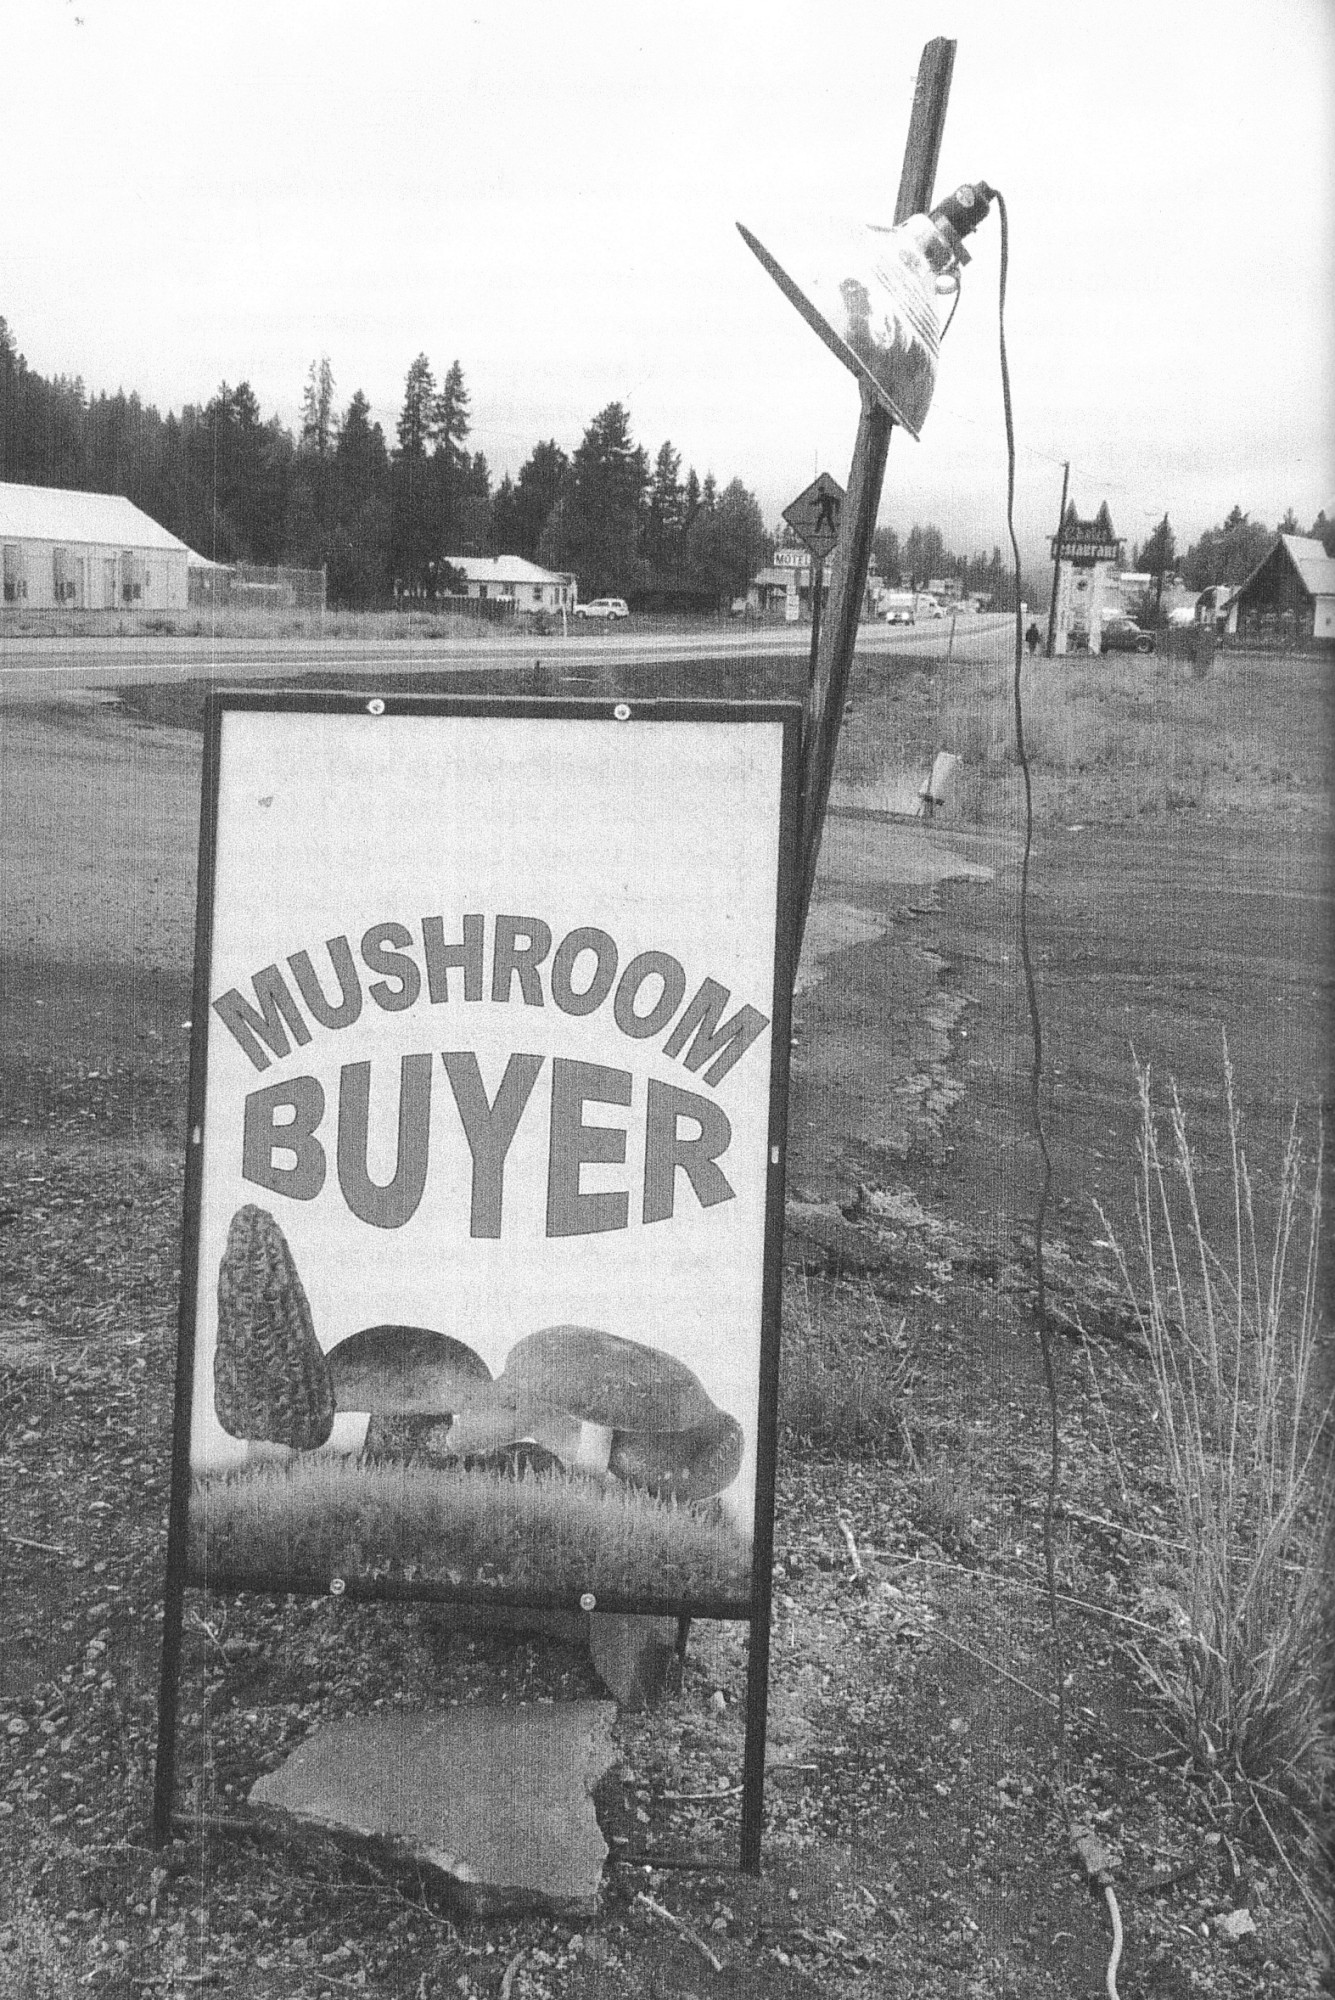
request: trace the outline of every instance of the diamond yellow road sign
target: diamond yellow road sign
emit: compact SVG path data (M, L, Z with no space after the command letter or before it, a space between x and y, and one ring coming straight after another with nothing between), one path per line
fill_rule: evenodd
M822 472L783 512L783 518L814 557L821 561L830 554L837 543L844 491L830 475Z

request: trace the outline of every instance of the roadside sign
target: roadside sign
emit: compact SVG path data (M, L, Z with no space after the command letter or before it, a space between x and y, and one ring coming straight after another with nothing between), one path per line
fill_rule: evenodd
M822 560L830 554L837 544L844 491L830 475L823 473L783 511L783 518L817 559Z
M197 958L171 1554L184 1584L753 1618L772 1538L784 1103L799 706L232 695L210 707Z

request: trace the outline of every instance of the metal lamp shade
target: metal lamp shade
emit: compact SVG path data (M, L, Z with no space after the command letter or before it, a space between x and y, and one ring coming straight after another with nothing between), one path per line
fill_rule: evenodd
M803 227L785 222L770 238L783 247L772 251L742 224L737 225L744 240L796 308L843 363L871 389L890 414L917 441L935 388L941 338L936 305L936 278L915 235L913 222L894 228L832 221Z

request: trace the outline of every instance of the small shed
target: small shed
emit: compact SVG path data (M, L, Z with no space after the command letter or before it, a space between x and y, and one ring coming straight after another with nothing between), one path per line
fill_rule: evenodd
M1335 561L1317 539L1281 534L1267 555L1238 588L1228 607L1226 631L1261 642L1294 642L1313 639L1335 642Z
M796 600L800 595L800 583L801 573L796 566L781 566L772 564L761 568L752 579L748 589L746 601L748 610L758 614L784 614L790 593Z
M512 603L517 612L536 613L546 611L573 610L577 592L575 577L570 573L551 572L526 559L511 554L492 557L451 556L444 560L466 578L468 598Z
M190 554L186 545L123 496L0 482L0 611L61 607L81 610L186 608L188 599L187 566Z

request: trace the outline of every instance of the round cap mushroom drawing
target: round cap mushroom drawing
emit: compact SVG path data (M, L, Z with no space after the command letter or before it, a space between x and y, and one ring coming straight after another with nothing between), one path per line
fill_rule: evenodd
M491 1386L491 1373L478 1354L464 1342L433 1329L401 1324L383 1324L366 1328L336 1344L326 1356L338 1412L368 1413L370 1417L364 1448L368 1456L434 1454L442 1449L454 1413Z
M515 1344L497 1381L457 1414L449 1435L449 1450L458 1456L484 1456L532 1442L571 1469L611 1474L662 1499L697 1502L723 1491L737 1476L743 1457L743 1432L733 1417L717 1408L694 1373L679 1359L661 1350L595 1329L562 1325L533 1332Z

